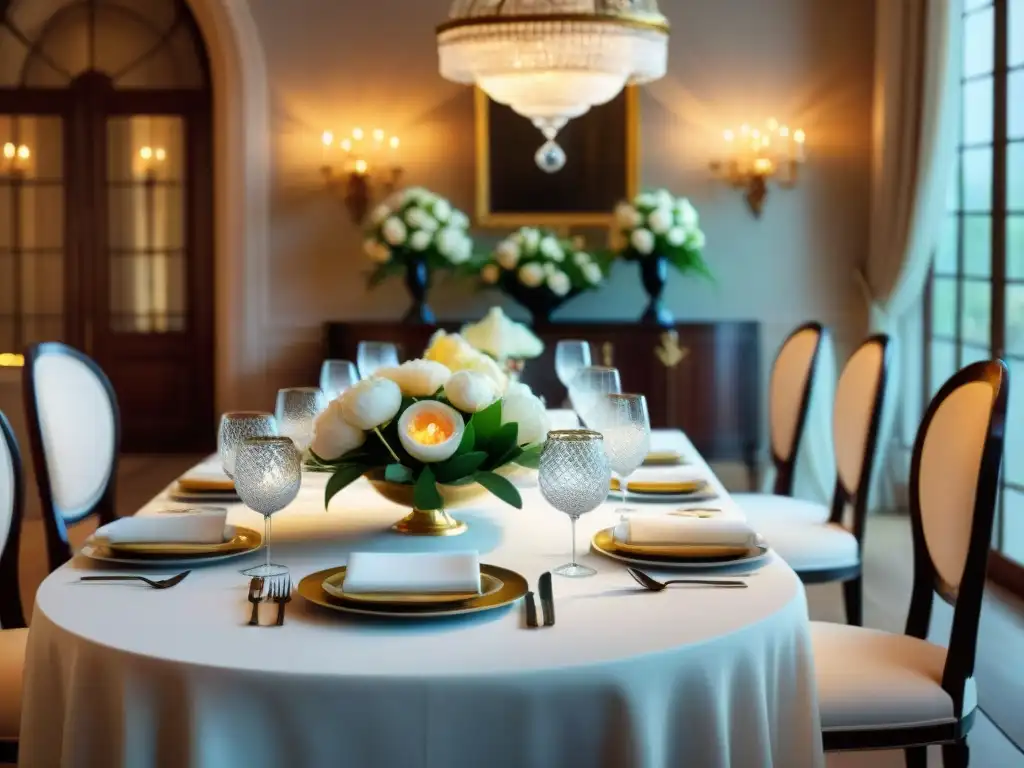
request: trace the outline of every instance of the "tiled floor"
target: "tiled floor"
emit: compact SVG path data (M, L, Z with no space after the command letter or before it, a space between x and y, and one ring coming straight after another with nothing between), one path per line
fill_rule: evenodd
M909 524L904 517L878 517L869 522L865 550L865 622L868 626L894 631L902 631L909 599L912 566ZM197 457L152 457L134 456L122 460L118 475L118 514L131 514L162 487L171 481L195 461ZM1024 758L984 715L977 720L970 739L973 768L1024 768ZM42 526L39 520L27 521L24 531L21 574L26 610L31 611L31 597L46 572ZM904 763L901 751L829 755L828 768L903 768ZM840 590L838 586L824 585L808 588L811 617L818 620L844 621ZM81 527L72 531L73 542L81 542L91 531ZM931 766L941 766L938 750L934 750L929 762ZM728 484L728 473L722 472L723 478ZM1024 645L1024 630L1019 641Z

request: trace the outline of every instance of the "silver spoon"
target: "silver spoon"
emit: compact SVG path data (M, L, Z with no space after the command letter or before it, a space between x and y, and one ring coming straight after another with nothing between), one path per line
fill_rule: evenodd
M86 582L115 581L141 581L156 589L166 589L175 586L188 576L191 571L189 570L168 578L160 580L150 579L142 576L132 575L114 576L110 575L102 576L85 576L80 578L80 581Z
M732 580L700 579L675 579L662 582L635 568L630 567L626 569L638 584L651 591L659 592L674 584L685 584L725 588L744 588L748 586L745 582Z

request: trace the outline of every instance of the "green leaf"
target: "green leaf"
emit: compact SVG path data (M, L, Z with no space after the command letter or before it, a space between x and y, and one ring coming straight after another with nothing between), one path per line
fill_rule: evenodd
M471 422L474 426L477 441L477 445L486 445L498 431L501 426L501 400L499 400L472 416Z
M332 498L339 492L363 475L368 468L366 465L349 463L338 465L334 473L327 481L325 491L325 509L327 508Z
M434 474L429 466L424 466L414 487L414 504L416 508L425 511L434 510L443 508L443 500L436 487Z
M485 452L472 452L461 455L456 455L443 462L434 465L437 482L448 483L472 474L487 460L488 456Z
M459 456L470 453L474 449L476 442L476 435L474 426L472 420L466 423L462 437L454 455Z
M538 443L526 447L518 457L514 459L515 463L523 467L535 469L539 467L540 456L543 449L543 444Z
M493 468L500 465L495 462L508 453L511 448L515 447L518 433L518 424L514 423L508 423L500 426L498 430L487 443L486 450L489 457L488 468Z
M517 445L513 444L508 450L497 459L493 461L493 468L497 468L515 461L522 454L522 449Z
M474 476L476 481L501 500L518 509L522 509L522 499L516 486L500 475L487 471L477 471Z
M384 476L386 481L395 483L410 484L413 482L413 471L409 468L401 464L392 463L385 466Z

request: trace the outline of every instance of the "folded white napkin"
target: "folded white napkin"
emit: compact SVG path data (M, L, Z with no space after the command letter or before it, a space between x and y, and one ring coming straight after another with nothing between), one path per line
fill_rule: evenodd
M697 465L680 465L676 466L659 466L641 467L629 476L629 483L645 483L652 482L659 483L690 482L698 480L710 480L709 473L704 467Z
M190 490L213 491L223 491L232 492L234 488L233 481L224 472L219 462L214 463L208 461L193 467L181 476L178 481L179 486Z
M548 422L550 430L561 430L576 429L580 426L578 417L574 411L570 409L547 409Z
M364 593L480 593L480 567L477 552L431 553L375 553L355 552L350 554L342 587L342 591L355 594Z
M667 514L647 515L626 515L614 529L614 538L621 542L636 545L674 545L731 546L749 546L755 542L756 535L745 520L733 516L715 515L704 517L681 512Z
M118 519L99 528L95 535L112 543L129 544L155 543L214 544L225 541L225 521L227 512L224 508L209 508L166 511Z

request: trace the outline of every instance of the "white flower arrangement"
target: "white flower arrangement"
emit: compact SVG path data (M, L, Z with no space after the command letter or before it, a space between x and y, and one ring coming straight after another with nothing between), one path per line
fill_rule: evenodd
M369 281L372 287L390 275L398 273L414 260L423 260L431 270L453 269L470 262L474 246L468 231L470 219L463 213L453 208L449 201L421 187L411 187L395 193L374 209L369 218L370 225L364 240L364 251L376 265Z
M528 327L507 317L501 307L494 306L490 309L483 319L476 323L463 326L460 333L463 338L476 349L500 361L511 359L522 360L538 357L543 353L544 344Z
M705 245L705 236L699 226L699 215L688 199L676 197L664 189L640 193L630 202L622 201L614 211L617 226L627 243L622 254L627 259L637 260L652 256L665 256L674 267L681 272L696 272L707 277L712 276L701 254Z

